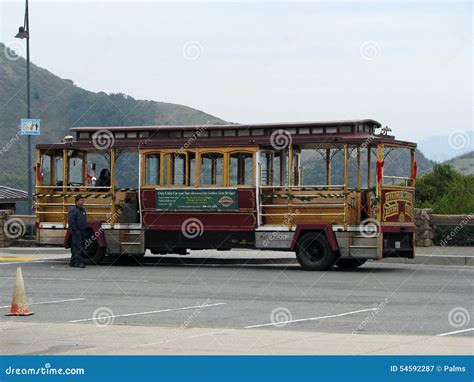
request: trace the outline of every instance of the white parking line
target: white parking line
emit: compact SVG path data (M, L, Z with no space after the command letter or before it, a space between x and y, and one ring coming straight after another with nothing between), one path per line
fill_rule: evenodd
M371 309L366 309L331 315L318 317L306 318L293 320L274 322L262 324L246 326L243 328L245 329L261 327L270 326L279 326L292 323L308 321L313 321L325 319L345 316L349 315L377 310L379 308L369 308Z
M8 262L0 262L0 265L20 264L26 264L35 262L42 263L40 262L45 262L48 260L32 260L28 261L24 261Z
M28 305L32 305L49 304L57 303L74 301L87 300L84 298L72 298L74 299L69 299L57 300L38 302L28 303ZM3 305L5 306L0 306L0 308L8 308L12 305Z
M48 280L69 281L88 281L109 282L115 282L118 280L106 279L82 278L61 278L35 277L31 277L30 280ZM139 280L121 279L118 281L123 282L148 283L150 281L148 280ZM10 278L14 278L13 276Z
M112 282L116 283L117 281L118 280L108 279L86 278L74 278L52 277L28 277L29 280L39 280L62 281L76 281L81 282L85 281L106 282ZM118 281L122 282L145 283L149 283L149 280L129 279L121 279ZM7 278L14 279L17 277L15 276L0 276L0 278Z
M108 318L125 317L143 315L158 313L176 311L194 309L208 307L223 305L227 304L225 303L215 303L213 304L208 304L192 306L179 308L174 308L152 311L133 313L124 314L116 315L111 315L106 318ZM93 317L91 318L68 321L71 323L79 322L94 321L99 319L97 318Z
M436 335L436 337L448 336L449 335L461 333L465 332L472 331L474 330L474 326L473 328L471 328L460 330L444 333Z

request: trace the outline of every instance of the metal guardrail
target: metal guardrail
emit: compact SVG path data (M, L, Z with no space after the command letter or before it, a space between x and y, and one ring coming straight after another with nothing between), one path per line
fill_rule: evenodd
M430 219L431 224L437 226L455 226L459 225L470 226L474 226L474 213L470 213L472 214L459 215L431 214Z

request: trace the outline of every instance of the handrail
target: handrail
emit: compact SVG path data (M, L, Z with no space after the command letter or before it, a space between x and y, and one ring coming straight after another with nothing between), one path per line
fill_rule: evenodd
M285 207L289 205L293 207L304 208L321 208L340 207L345 205L345 203L312 203L294 204L290 203L288 204L260 204L261 207L270 208L280 208Z
M90 188L99 189L111 189L111 187L109 186L99 186L75 185L77 186L71 185L61 185L63 186L57 185L51 185L47 186L36 186L36 188L56 188L56 189L60 188L64 189L71 188L85 188L92 189Z
M344 213L311 213L307 214L303 213L298 213L298 216L344 216ZM288 216L291 215L287 213L275 214L267 214L263 213L262 216Z
M294 185L292 186L291 187L294 189L303 188L325 188L329 187L334 188L344 188L344 185ZM260 188L289 188L290 186L286 185L287 186L279 186L265 185L261 185L257 187Z
M401 179L412 180L412 178L410 177L404 177L396 176L384 175L383 178Z
M56 214L67 215L68 213L68 211L62 212L64 211L36 211L36 214ZM87 212L88 215L112 215L110 216L114 215L110 212Z
M55 202L48 203L44 203L36 202L38 203L34 203L38 206L64 206L62 205L69 206L73 206L76 204L72 203L53 203ZM87 207L94 207L92 208L99 207L105 207L112 206L112 203L95 203L97 204L91 203L85 203L84 206Z

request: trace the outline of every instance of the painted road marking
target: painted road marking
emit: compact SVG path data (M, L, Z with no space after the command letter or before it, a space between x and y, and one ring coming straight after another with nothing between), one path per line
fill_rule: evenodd
M20 261L29 261L34 260L34 258L26 257L0 257L0 261L9 261L13 260Z
M65 281L86 281L107 282L117 282L117 280L109 279L105 279L83 278L63 278L57 277L59 278L49 277L30 277L27 279L32 280L44 280ZM143 280L123 279L118 280L121 282L148 283L150 281L148 280ZM15 276L5 276L2 278L15 278Z
M186 307L178 308L164 309L160 310L143 312L123 314L117 315L111 315L106 318L109 318L126 317L151 314L166 312L185 310L201 308L208 307L223 305L227 304L225 303L215 303L213 304L206 304ZM69 321L70 323L81 322L100 320L98 318L92 317L92 318L73 320Z
M87 300L84 298L74 298L72 299L54 300L50 301L46 301L38 302L28 303L28 305L34 305L49 304L74 301ZM3 305L5 306L0 306L0 308L10 308L11 305Z
M446 336L454 334L461 333L465 332L472 331L474 330L474 326L473 328L471 328L460 330L444 333L436 335L438 337Z
M360 313L372 311L379 309L377 308L369 308L371 309L366 309L331 315L318 317L306 318L300 319L275 322L255 325L245 326L244 329L255 328L259 327L272 326L278 326L287 324L292 323L308 321L313 321L325 319L345 316Z
M17 261L13 262L4 262L0 263L0 265L18 264L24 264L25 262L20 261ZM48 260L30 260L32 261L28 261L31 262L45 262Z

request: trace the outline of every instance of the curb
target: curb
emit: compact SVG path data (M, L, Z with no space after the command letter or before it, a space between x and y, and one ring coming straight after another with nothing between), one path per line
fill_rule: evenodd
M171 256L149 256L148 259L153 259L160 264L173 264L196 265L200 264L219 265L298 265L296 258L281 257L281 258L256 257L246 258L207 257ZM415 259L395 258L386 258L380 261L384 263L413 264L455 266L474 266L474 256L465 256L451 255L447 256L435 255L417 255ZM5 248L0 248L0 254L9 255L61 255L70 256L70 251L61 247L9 247Z
M179 264L180 265L299 265L298 261L294 258L202 258L181 256L177 257L172 256L162 257L154 256L149 259L155 259L156 264L169 265ZM395 258L387 258L376 262L387 263L410 264L429 265L460 266L474 266L474 256L450 256L428 255L419 255L415 259Z
M474 256L459 256L453 255L449 256L431 255L418 255L414 259L398 258L387 258L382 260L382 262L389 263L421 264L430 265L460 266L474 266Z

